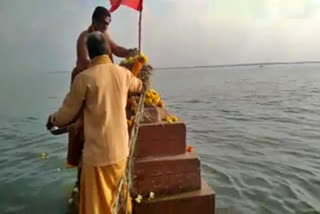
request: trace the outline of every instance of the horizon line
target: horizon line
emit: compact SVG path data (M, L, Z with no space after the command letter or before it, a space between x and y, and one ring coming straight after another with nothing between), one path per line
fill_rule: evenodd
M251 63L244 63L230 64L226 64L208 65L203 65L187 66L183 66L165 67L155 67L154 70L161 70L180 69L186 69L203 68L211 68L226 67L230 67L249 66L255 66L274 65L279 65L298 64L319 64L320 62L320 61L304 61L288 62L283 61L285 62L278 61L280 62L269 62Z

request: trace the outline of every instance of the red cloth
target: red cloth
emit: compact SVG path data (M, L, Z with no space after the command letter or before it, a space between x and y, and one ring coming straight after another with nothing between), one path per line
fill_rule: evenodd
M143 4L143 0L110 0L111 6L110 10L108 11L112 12L119 8L119 7L121 4L136 10L141 11L143 7L142 6Z

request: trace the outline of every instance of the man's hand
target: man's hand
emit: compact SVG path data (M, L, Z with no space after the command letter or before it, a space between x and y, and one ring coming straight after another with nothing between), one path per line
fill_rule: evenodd
M129 52L127 57L133 57L139 54L139 50L136 48L132 48L134 49L129 49Z
M53 126L53 124L51 122L51 114L48 118L46 125L46 127L49 131Z

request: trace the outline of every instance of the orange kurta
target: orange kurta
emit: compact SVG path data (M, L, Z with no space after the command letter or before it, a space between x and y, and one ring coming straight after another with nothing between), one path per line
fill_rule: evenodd
M111 214L119 183L125 172L127 158L129 153L129 139L125 108L127 101L128 91L137 92L142 90L142 82L137 78L128 70L112 63L110 59L107 55L103 55L92 60L91 67L77 75L65 99L61 108L51 116L51 122L55 125L59 127L65 126L71 123L83 111L84 148L83 150L82 169L80 187L80 214ZM129 199L127 207L131 208Z
M69 167L75 166L79 166L82 154L83 144L84 139L83 138L83 129L82 124L83 122L81 114L80 116L76 122L76 123L69 127L68 143L67 163ZM90 60L88 52L86 45L87 37L90 33L95 31L94 27L91 25L87 30L82 32L79 37L77 41L77 65L72 72L71 83L72 83L75 77L84 70L90 66ZM129 53L128 49L122 47L113 42L108 34L104 33L106 37L110 47L109 53L109 57L113 63L112 53L119 57L126 57Z
M142 89L142 83L138 78L134 77L130 71L122 67L116 65L112 63L107 55L103 55L94 59L90 68L77 75L68 94L65 99L62 107L52 117L52 123L57 126L65 126L71 123L83 108L84 136L83 164L90 166L104 166L116 163L126 159L129 153L127 123L125 108L127 101L127 95L129 91L137 92Z

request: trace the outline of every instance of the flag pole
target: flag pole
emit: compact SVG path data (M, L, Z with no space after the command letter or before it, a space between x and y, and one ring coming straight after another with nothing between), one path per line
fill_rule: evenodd
M140 0L140 5L139 18L139 22L138 37L138 46L139 54L140 56L142 52L141 51L142 34L142 16L143 4L143 0Z

